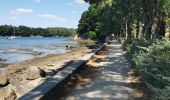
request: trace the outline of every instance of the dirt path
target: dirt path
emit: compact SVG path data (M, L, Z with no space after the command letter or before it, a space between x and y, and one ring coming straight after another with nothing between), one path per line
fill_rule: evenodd
M71 77L66 84L66 85L61 87L58 91L53 98L49 98L47 99L56 100L54 99L60 100L58 99L65 100L148 100L146 94L143 93L143 88L142 90L143 85L138 81L135 80L130 74L131 72L129 68L126 60L124 56L123 57L124 52L121 48L119 43L117 41L113 41L112 45L107 46L107 47L98 53L92 60L87 63L87 66L84 67Z

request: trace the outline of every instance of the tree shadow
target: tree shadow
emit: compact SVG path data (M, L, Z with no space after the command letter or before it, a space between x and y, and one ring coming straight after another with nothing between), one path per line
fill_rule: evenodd
M33 93L35 97L40 96L40 100L65 100L69 98L73 100L101 100L105 99L114 100L147 100L140 96L134 96L131 90L133 89L137 89L136 86L140 86L141 83L135 82L128 82L124 81L128 76L129 69L125 59L124 59L123 55L117 54L116 53L119 53L120 51L119 47L116 46L115 51L110 51L110 47L103 48L103 49L95 55L100 56L106 56L105 58L101 58L93 57L92 60L95 64L102 63L100 67L94 67L93 65L89 65L85 63L71 74L68 74L69 73L75 68L73 67L69 68L65 71L61 73L59 72L55 79L48 79L43 83L39 86L32 90L35 92L29 92L27 95L30 98L29 96L32 96ZM48 91L46 90L49 89L48 93L44 93L44 91ZM116 54L115 55L111 55L111 53L115 53ZM64 78L67 73L68 75L66 78ZM76 61L78 62L82 62L81 59L80 61ZM46 88L50 86L52 88L48 88ZM44 95L42 97L42 94L46 94ZM58 81L58 80L62 80L63 81ZM19 100L23 100L22 98Z
M136 89L136 86L140 86L141 83L135 82L131 83L112 79L113 75L118 76L124 77L128 77L129 73L128 75L129 70L126 61L122 55L116 55L110 59L110 57L103 58L99 58L93 57L94 58L92 60L96 63L107 62L111 62L99 67L96 67L88 65L82 67L78 70L71 76L66 79L63 83L58 86L51 92L46 95L42 100L65 100L71 98L69 99L76 100L101 100L105 99L118 100L130 100L127 98L131 97L131 99L136 100L146 100L142 97L133 96L131 89ZM111 51L107 50L110 48L105 48L96 54L99 55L109 55ZM113 52L120 52L119 49L115 49L118 51L112 51ZM123 93L124 97L123 96L119 96L117 95L122 95ZM123 89L121 91L121 88L125 88ZM99 79L101 80L103 81L99 81ZM121 79L124 80L126 79Z
M106 99L119 100L123 100L127 98L117 98L113 97L116 96L118 94L130 94L128 90L130 88L136 88L131 86L141 85L139 84L141 83L127 83L123 82L115 81L108 80L104 78L102 78L102 73L97 69L99 68L93 68L89 66L86 66L80 69L71 76L69 77L58 86L54 88L51 92L45 95L41 100L65 100L67 96L71 95L76 93L75 98L76 96L76 100L80 100L85 99L85 100L98 99L100 100L104 98ZM97 92L95 91L100 92L97 94L102 96L101 97L99 96L96 97L85 95L82 94L87 94L93 92ZM103 83L97 83L95 82L97 77L101 77L103 81ZM111 88L114 87L123 87L128 89L122 90L115 90ZM107 91L112 91L111 95L109 95L108 96ZM103 94L107 95L105 96L107 97L102 97ZM135 100L137 100L136 98ZM102 85L104 86L101 86Z

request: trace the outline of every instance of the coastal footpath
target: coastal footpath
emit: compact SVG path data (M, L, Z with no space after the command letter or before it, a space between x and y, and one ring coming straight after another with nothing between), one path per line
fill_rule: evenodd
M149 92L148 90L142 81L141 81L139 76L135 75L135 72L130 68L126 59L124 56L124 52L121 48L121 44L116 40L115 40L109 45L108 45L97 53L92 59L88 61L86 65L83 66L69 78L60 86L45 96L42 100L149 100Z

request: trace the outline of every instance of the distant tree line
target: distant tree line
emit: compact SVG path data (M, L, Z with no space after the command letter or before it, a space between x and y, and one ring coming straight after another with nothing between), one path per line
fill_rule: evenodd
M33 36L41 36L45 37L56 36L62 36L66 37L68 36L72 36L76 34L76 30L72 28L65 28L59 27L43 28L34 28L25 26L21 26L17 27L10 25L1 25L0 28L0 36L10 36L14 35L14 29L15 31L15 35L18 36L22 36L26 37Z

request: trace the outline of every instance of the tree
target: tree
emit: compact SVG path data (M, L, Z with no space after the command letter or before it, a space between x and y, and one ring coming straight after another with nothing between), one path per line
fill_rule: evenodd
M116 36L121 37L128 39L138 38L143 36L149 38L155 37L158 38L164 36L165 36L165 29L170 27L170 1L168 0L84 0L90 4L88 11L85 11L81 17L78 29L79 36L83 37L88 38L88 35L85 35L89 32L92 31L96 33L96 40L101 39L109 35L114 33Z
M170 7L169 9L170 1L168 0L142 0L144 12L145 14L145 29L144 33L149 35L147 36L150 37L157 37L164 36L165 34L165 23L166 25L165 19L168 19L166 18L170 19L168 18Z
M1 27L0 25L0 35L3 36L8 36L13 34L13 28L10 24L10 26L6 25L2 25Z
M99 33L100 23L98 15L99 11L98 13L98 7L94 4L90 6L88 10L89 11L86 11L83 13L81 18L79 22L78 29L77 31L80 37L85 38L89 38L89 37L88 33L95 32L97 34ZM98 37L95 36L96 40Z

